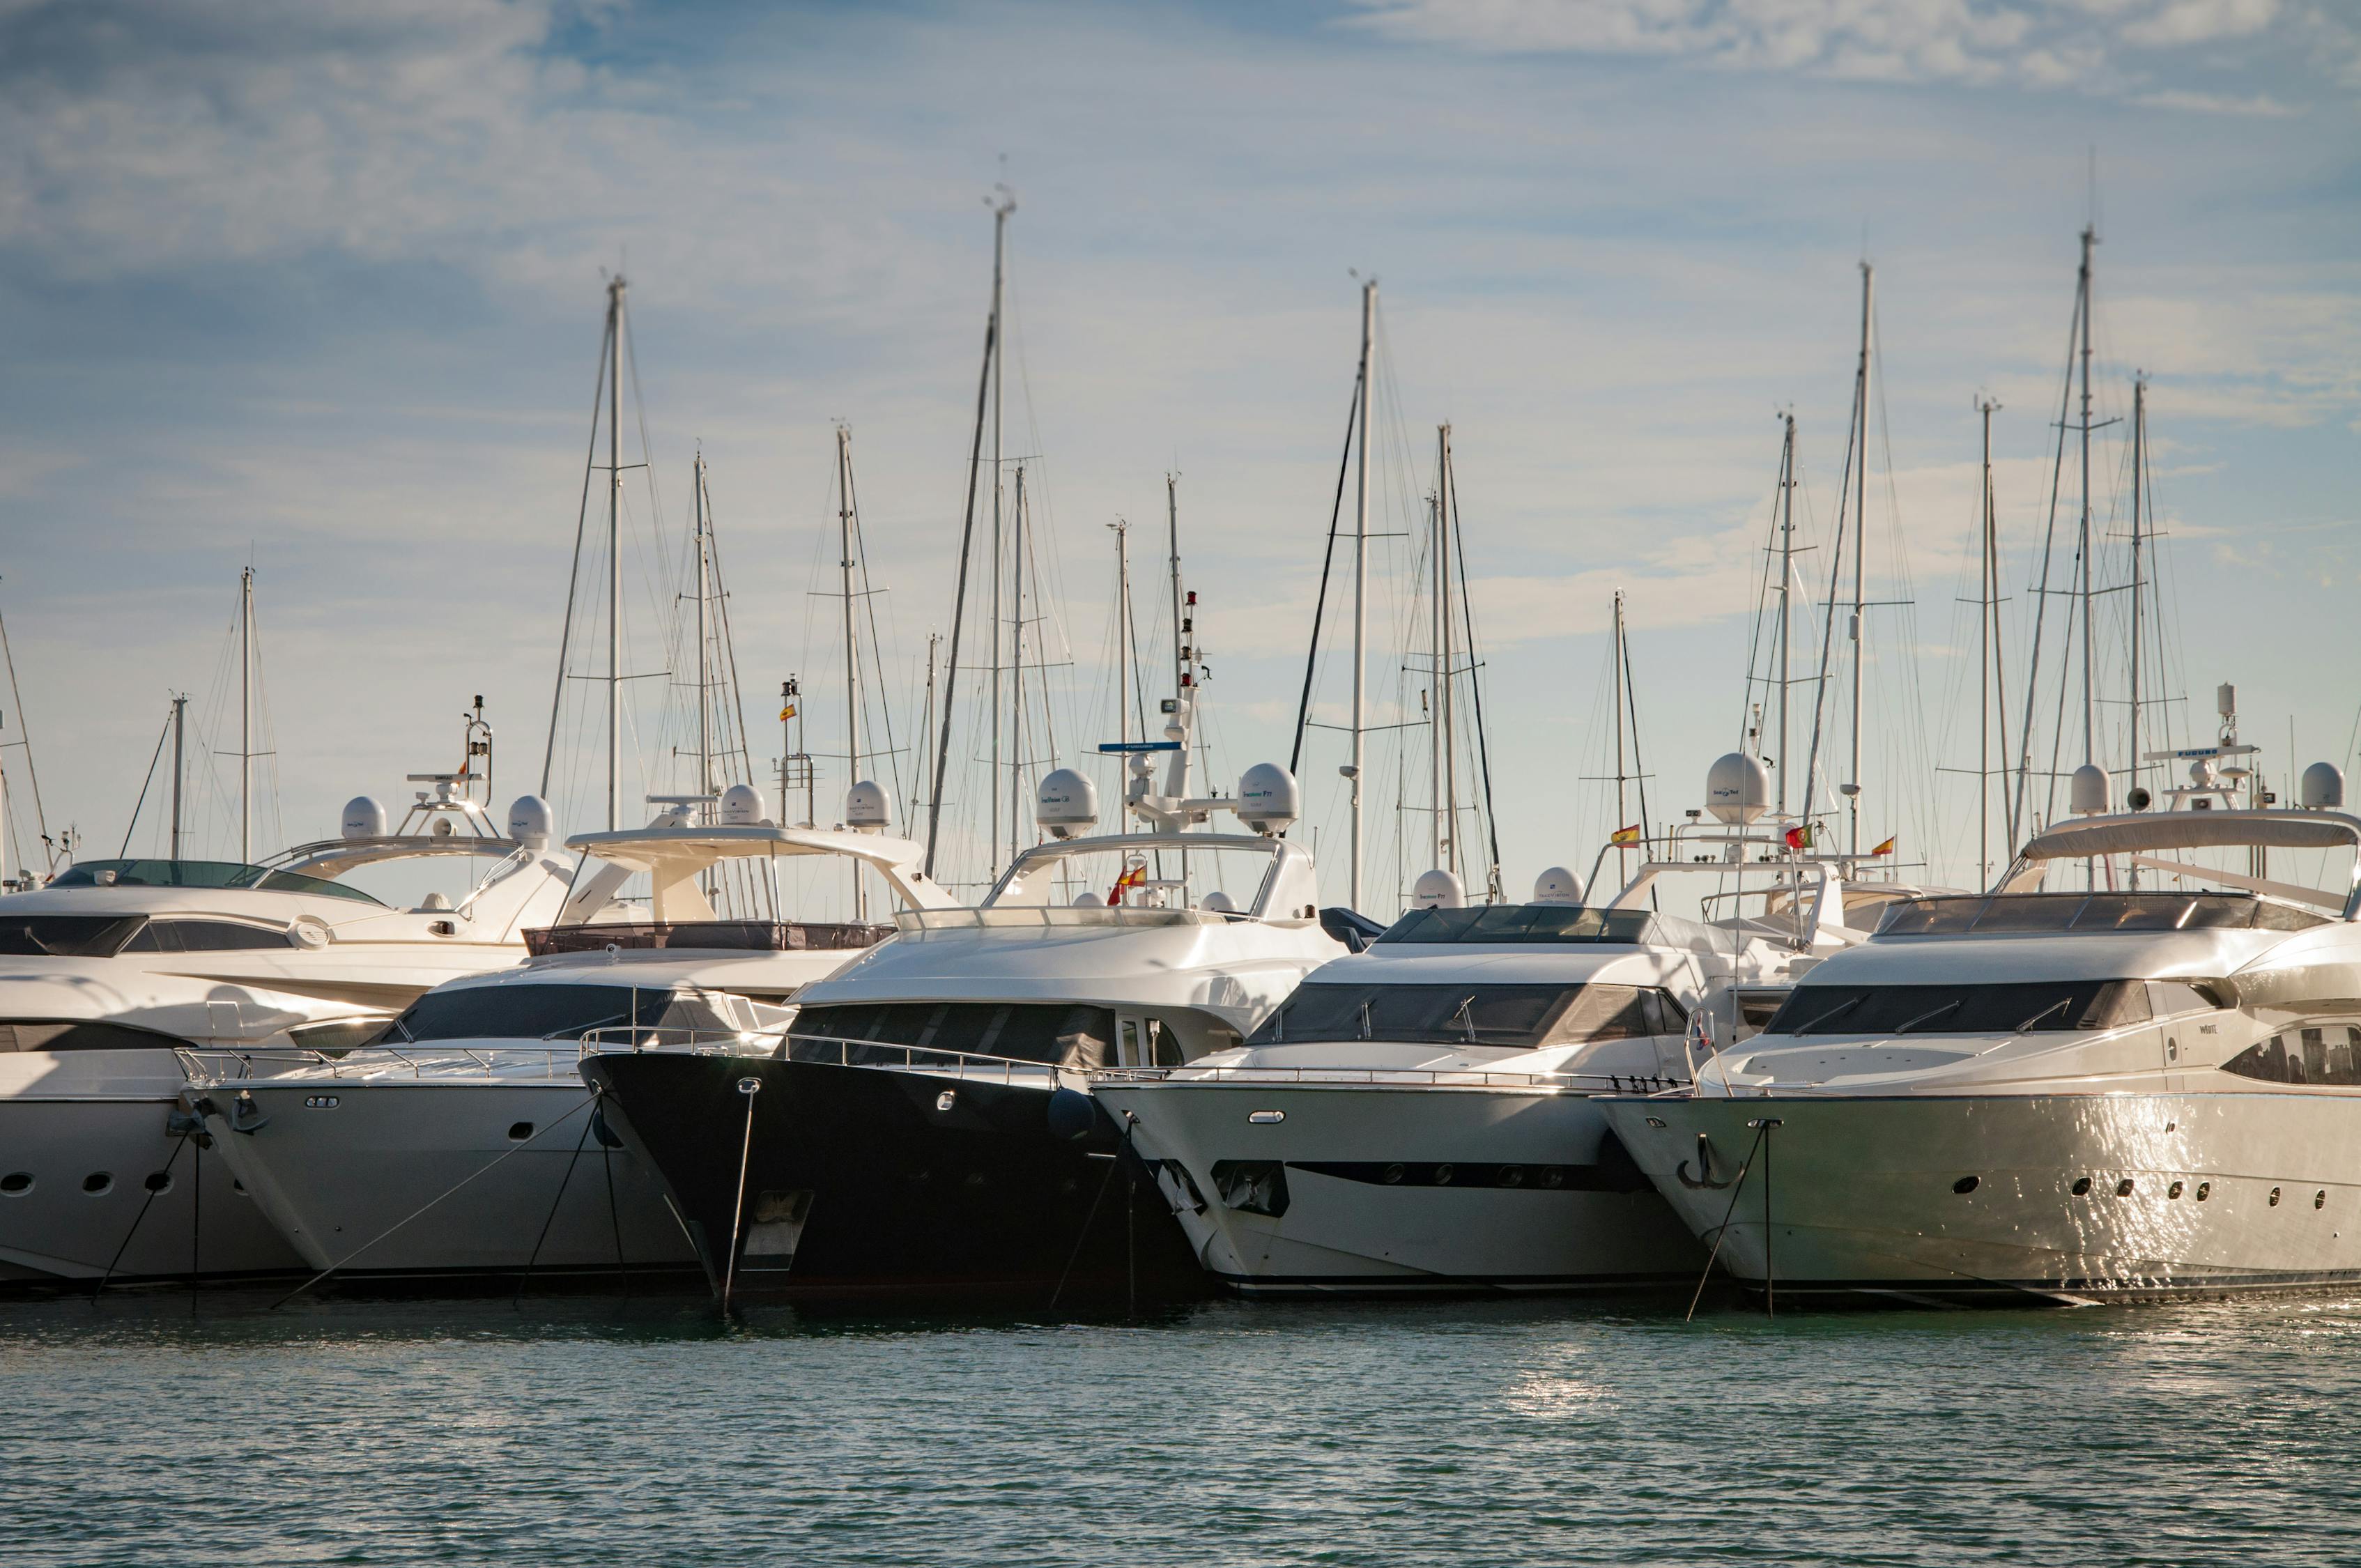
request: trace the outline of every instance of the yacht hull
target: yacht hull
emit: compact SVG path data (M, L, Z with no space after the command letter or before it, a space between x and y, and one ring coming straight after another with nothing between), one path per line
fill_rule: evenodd
M653 1053L595 1055L583 1062L584 1078L608 1091L609 1118L628 1145L650 1158L694 1234L711 1282L738 1295L992 1299L1035 1306L1081 1300L1202 1295L1207 1285L1163 1202L1102 1121L1079 1141L1055 1135L1049 1123L1049 1089L944 1074L771 1058Z
M571 1072L548 1080L336 1078L315 1074L214 1084L205 1090L215 1144L269 1219L313 1272L333 1268L343 1282L588 1276L609 1281L630 1274L694 1271L696 1256L650 1168L609 1134L602 1141L589 1091Z
M1601 1105L1636 1162L1735 1278L1780 1298L1933 1299L2006 1305L2202 1296L2341 1285L2361 1280L2361 1096L2232 1092L1863 1098L1610 1099Z
M1594 1098L1561 1090L1169 1080L1098 1084L1095 1093L1118 1121L1129 1120L1135 1149L1153 1170L1207 1272L1246 1295L1585 1291L1642 1288L1698 1278L1706 1251L1615 1142Z
M140 1049L0 1055L0 1288L33 1289L266 1277L300 1271L302 1262L236 1179L236 1172L184 1117L174 1126L186 1076L172 1051Z

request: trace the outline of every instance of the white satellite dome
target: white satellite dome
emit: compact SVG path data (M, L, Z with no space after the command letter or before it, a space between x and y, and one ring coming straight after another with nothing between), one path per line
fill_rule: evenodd
M1742 752L1730 752L1716 760L1709 768L1707 782L1707 809L1720 822L1737 825L1752 823L1766 811L1769 795L1769 773L1759 759Z
M846 825L856 831L883 833L891 823L892 803L890 791L874 781L863 780L853 784L847 794L844 809Z
M1060 768L1044 776L1037 789L1037 824L1057 839L1069 839L1089 831L1100 819L1095 786L1088 777L1075 769Z
M1297 781L1288 769L1274 762L1260 762L1247 769L1239 780L1235 812L1241 821L1253 831L1267 837L1278 835L1301 816L1301 795Z
M1566 867L1554 865L1541 872L1534 882L1532 902L1538 905L1579 905L1582 902L1585 890L1579 878Z
M507 826L509 836L522 847L537 851L545 848L554 836L554 822L552 811L546 801L535 795L526 795L513 802L508 812Z
M383 837L389 832L386 807L373 797L364 795L352 798L342 809L341 834L346 840Z
M730 786L722 793L719 804L720 823L726 827L752 827L761 825L765 816L763 796L758 788L747 784L738 784Z
M2301 777L2300 801L2304 809L2340 809L2344 804L2344 777L2340 769L2328 762L2316 762L2306 768Z
M2109 777L2103 769L2093 763L2086 763L2074 770L2070 781L2070 810L2078 815L2098 815L2106 813L2110 808L2111 789Z
M1236 912L1236 903L1224 892L1214 890L1206 894L1201 902L1201 908L1209 913L1232 914Z
M1459 879L1448 871L1437 869L1422 873L1414 882L1411 898L1412 906L1419 909L1464 907L1466 901L1464 888Z

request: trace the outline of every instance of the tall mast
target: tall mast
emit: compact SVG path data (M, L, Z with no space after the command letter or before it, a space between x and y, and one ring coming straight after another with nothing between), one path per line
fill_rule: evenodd
M251 639L253 603L253 569L250 565L242 572L240 604L240 641L241 662L240 685L240 862L251 864L251 765L253 751L251 741Z
M1863 284L1861 346L1857 385L1857 407L1854 524L1856 547L1853 563L1853 604L1850 622L1851 657L1850 785L1848 789L1849 853L1857 856L1861 851L1861 738L1863 677L1864 565L1866 550L1865 489L1871 376L1873 267L1864 260L1861 265Z
M1356 458L1356 515L1355 540L1354 622L1350 775L1351 795L1349 905L1356 911L1362 907L1364 846L1364 790L1366 686L1367 552L1369 509L1369 442L1370 365L1377 292L1375 279L1364 284L1358 394L1359 441Z
M1444 587L1441 523L1443 469L1441 427L1438 427L1436 490L1429 499L1429 548L1433 556L1430 587L1433 598L1430 617L1430 661L1427 715L1430 736L1430 798L1432 803L1429 866L1443 868L1445 845L1443 720L1442 715L1444 637L1443 625Z
M1436 501L1436 539L1441 660L1438 714L1442 749L1442 791L1440 804L1445 812L1443 842L1448 856L1447 870L1460 875L1462 861L1456 818L1455 757L1455 714L1454 708L1453 655L1455 632L1451 609L1452 582L1450 573L1453 531L1451 427L1447 422L1439 427L1438 492Z
M2088 764L2095 761L2095 695L2092 632L2093 596L2091 476L2092 390L2092 254L2095 240L2095 226L2087 225L2081 234L2081 256L2079 278L2080 374L2081 511L2079 536L2081 585L2084 741L2083 761Z
M1789 769L1789 688L1791 684L1793 556L1793 499L1795 485L1795 418L1791 411L1784 415L1784 433L1780 474L1782 520L1780 525L1779 655L1777 773L1777 812L1784 817L1787 810L1787 779Z
M620 560L620 368L625 280L620 274L610 280L608 326L609 382L608 391L609 477L608 650L608 749L607 830L620 828L621 791L620 631L621 571Z
M1976 405L1981 416L1982 440L1980 528L1982 552L1979 617L1980 729L1978 779L1978 811L1980 887L1990 886L1992 872L1990 842L1991 793L1992 703L2000 684L1993 660L1997 651L1997 550L1992 469L1992 416L2000 405L1991 399L1980 399ZM2005 803L2006 790L2004 773L2002 787Z
M1628 806L1626 785L1624 715L1625 647L1624 593L1619 587L1613 597L1612 675L1610 696L1615 712L1615 735L1616 828L1619 832L1626 824ZM1618 845L1618 878L1629 883L1627 848Z
M708 716L708 606L711 592L708 540L707 532L705 466L700 449L693 464L694 532L697 561L697 680L698 769L694 794L709 794L713 781Z
M859 781L861 702L857 655L854 581L853 521L849 427L839 425L837 432L838 475L840 489L840 543L845 685L848 784Z
M989 641L994 651L991 687L991 827L986 835L993 879L997 877L1001 799L1003 674L999 655L998 630L1002 611L1000 571L1003 543L1002 476L1004 422L1003 384L1004 354L995 350L992 361L992 559L994 563L992 602L993 633ZM1015 203L1008 201L995 206L994 255L991 315L994 345L1000 344L1003 318L1005 225Z
M1119 519L1109 526L1115 536L1117 576L1115 604L1116 628L1116 703L1119 747L1128 743L1129 609L1130 605L1127 551L1128 521ZM1119 751L1118 759L1129 754Z
M171 785L170 858L176 861L183 858L183 782L185 768L185 711L187 697L182 695L172 697L173 771Z
M1184 614L1180 558L1178 546L1177 510L1177 473L1168 473L1168 519L1169 570L1176 656L1176 721L1182 727L1181 746L1167 785L1167 794L1178 797L1187 796L1191 762L1189 749L1193 738L1191 652L1192 620Z
M1011 598L1009 681L1010 754L1008 849L1012 862L1019 851L1020 824L1023 815L1023 793L1016 787L1025 762L1024 711L1025 692L1023 651L1025 622L1024 594L1027 508L1025 464L1020 460L1015 470L1011 526L1009 582Z
M2141 761L2140 739L2143 569L2143 510L2146 456L2145 430L2145 376L2135 378L2134 397L2131 510L2131 590L2127 794L2138 782ZM2133 861L2129 873L2131 890L2137 891L2137 863Z

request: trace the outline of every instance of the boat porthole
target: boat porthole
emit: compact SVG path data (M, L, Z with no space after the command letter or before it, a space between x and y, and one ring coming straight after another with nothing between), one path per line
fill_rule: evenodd
M2076 1179L2070 1190L2072 1195L2079 1196L2088 1195L2092 1188L2092 1180L2088 1176Z
M1524 1172L1521 1167L1511 1166L1504 1166L1499 1170L1498 1184L1503 1188L1514 1188L1521 1186L1524 1180Z
M2323 1189L2315 1192L2314 1207L2316 1211L2324 1208L2325 1199L2325 1192Z
M1546 1188L1554 1190L1564 1187L1565 1174L1561 1168L1549 1167L1543 1168L1541 1177L1542 1185Z
M2169 1185L2167 1195L2169 1200L2178 1200L2182 1196L2184 1190L2184 1183L2180 1181L2175 1181Z
M2198 1201L2205 1201L2210 1195L2210 1181L2208 1182L2201 1182L2196 1189L2195 1196Z
M956 1102L956 1091L946 1089L939 1093L936 1101L936 1108L939 1113L946 1113L951 1110Z
M508 1130L507 1135L510 1141L521 1143L528 1140L533 1135L534 1124L528 1121L520 1121L511 1124Z
M1383 1173L1383 1180L1389 1184L1398 1184L1402 1180L1405 1173L1403 1165L1397 1163L1387 1165Z
M33 1190L34 1179L30 1173L19 1171L0 1178L0 1195L13 1196L22 1196Z
M1953 1185L1952 1190L1956 1193L1963 1195L1974 1192L1980 1185L1980 1177L1971 1174L1959 1179Z
M1446 1185L1451 1182L1454 1171L1452 1166L1446 1163L1435 1166L1434 1179L1436 1185Z
M2115 1190L2118 1197L2129 1196L2133 1193L2135 1187L2135 1180L2130 1178L2125 1178L2118 1184Z
M2268 1197L2268 1205L2273 1206L2278 1206L2281 1200L2281 1190L2275 1186L2270 1191Z
M82 1190L88 1194L95 1196L104 1195L111 1191L114 1180L111 1173L102 1171L89 1174L82 1182Z
M145 1179L143 1184L147 1191L159 1195L170 1191L174 1184L172 1175L168 1171L160 1170L149 1174Z

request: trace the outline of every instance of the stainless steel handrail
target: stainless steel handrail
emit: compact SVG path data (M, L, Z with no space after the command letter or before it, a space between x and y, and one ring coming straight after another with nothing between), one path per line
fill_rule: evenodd
M1527 1073L1474 1068L1459 1069L1197 1066L1175 1068L1121 1068L1095 1069L1088 1075L1092 1083L1334 1084L1416 1087L1495 1087L1574 1090L1587 1093L1653 1093L1688 1087L1688 1080L1651 1074Z

